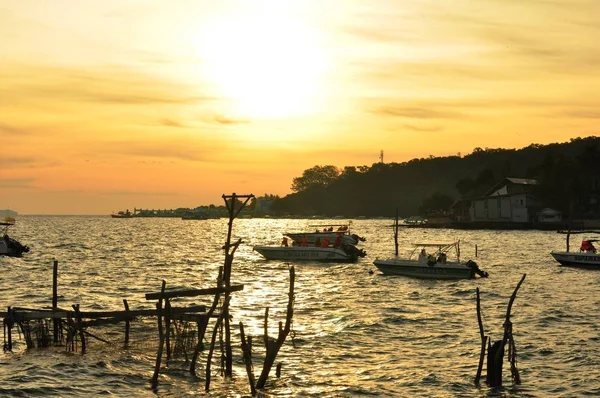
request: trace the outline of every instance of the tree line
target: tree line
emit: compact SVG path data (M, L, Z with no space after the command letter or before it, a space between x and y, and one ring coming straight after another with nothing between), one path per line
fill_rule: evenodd
M419 158L400 163L376 163L370 166L346 166L341 169L332 165L317 165L306 170L300 176L293 179L291 187L292 193L282 198L268 195L272 202L270 213L279 216L291 215L306 216L312 215L354 217L387 217L395 214L396 208L402 216L439 214L446 212L456 200L481 197L494 184L506 177L537 179L538 183L534 193L540 202L565 214L584 215L588 217L600 217L600 137L573 138L568 142L545 145L533 144L521 149L504 149L476 148L469 155Z

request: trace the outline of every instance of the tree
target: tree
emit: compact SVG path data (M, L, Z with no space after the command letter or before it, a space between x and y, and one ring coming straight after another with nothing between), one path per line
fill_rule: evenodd
M443 215L447 213L454 202L454 199L450 196L443 193L437 192L429 197L424 199L422 205L419 210L419 214L427 216L436 215Z
M302 176L294 178L291 188L292 192L302 192L314 187L326 187L338 178L340 174L340 170L335 166L331 165L323 166L318 166L318 165L304 171Z

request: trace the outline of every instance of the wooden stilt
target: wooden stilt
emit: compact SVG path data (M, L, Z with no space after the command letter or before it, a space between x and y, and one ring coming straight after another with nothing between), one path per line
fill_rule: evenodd
M165 337L166 353L166 357L167 363L171 358L171 344L170 340L171 330L171 319L170 312L171 308L170 301L167 297L165 300Z
M131 318L127 317L125 322L125 335L124 346L126 349L129 345L130 324L130 319ZM129 308L128 303L126 299L123 299L123 301L124 307L126 312L129 313Z
M164 293L166 286L166 281L162 280L161 295L156 305L158 313L158 321L159 343L157 355L154 372L152 380L152 388L156 389L158 382L158 378L159 374L162 355L164 342L164 337L162 319L162 296Z
M77 331L78 329L81 342L81 350L82 355L85 354L86 350L86 340L85 335L83 329L81 316L80 311L80 306L81 305L77 304L72 306L75 312L76 321L75 326L75 327Z
M12 351L12 330L13 324L14 324L12 311L10 305L7 310L7 315L8 313L7 319L6 317L5 322L7 329L7 349L8 351Z
M53 264L53 286L52 303L52 307L53 311L56 311L58 306L58 289L57 285L58 281L57 282L58 274L58 261L54 259ZM53 340L55 344L59 344L60 319L53 318Z

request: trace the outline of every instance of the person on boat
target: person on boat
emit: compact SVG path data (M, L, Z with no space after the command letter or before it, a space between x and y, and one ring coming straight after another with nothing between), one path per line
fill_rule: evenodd
M304 236L301 241L301 244L299 244L303 247L307 247L308 245L307 238L308 237Z
M321 247L321 242L320 237L317 237L315 240L315 247Z
M580 251L596 253L596 249L590 240L583 240L581 244Z
M325 248L329 246L330 244L330 239L329 237L325 237L325 238L322 243L321 247Z
M330 232L334 231L333 230L333 227L329 227L327 231Z
M288 239L287 237L283 237L282 244L282 246L287 247L288 247Z
M427 256L427 264L430 266L434 266L436 263L436 259L433 254L431 254Z
M342 240L342 237L339 233L336 237L335 242L334 240L334 245L332 245L336 248L339 248L341 244Z
M419 255L418 262L421 263L426 263L427 261L427 256L425 248L423 248L420 253Z
M447 260L447 258L445 253L440 253L437 259L437 262L443 264L445 264Z

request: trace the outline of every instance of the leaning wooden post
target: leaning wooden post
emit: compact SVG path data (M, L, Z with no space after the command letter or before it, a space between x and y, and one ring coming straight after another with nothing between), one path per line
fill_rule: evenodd
M481 347L479 364L475 379L474 381L475 385L479 385L479 383L483 366L485 355L487 338L484 334L484 330L482 322L480 303L480 292L478 286L476 290L477 298L476 296L477 302L477 307L476 305L478 322L481 340Z
M157 386L159 373L164 342L164 337L162 319L162 302L165 290L166 285L166 281L162 280L161 294L158 301L156 305L157 311L158 325L159 339L159 343L157 355L154 372L152 380L152 387L154 390Z
M52 303L52 307L53 311L57 311L58 307L57 279L58 277L58 261L54 259L53 264L53 286ZM60 319L53 317L53 334L54 332L53 340L56 345L59 341L59 333L60 325L59 327Z
M126 299L123 299L124 308L127 313L127 315L125 325L125 332L124 347L127 348L129 344L130 325L129 308L128 303Z

